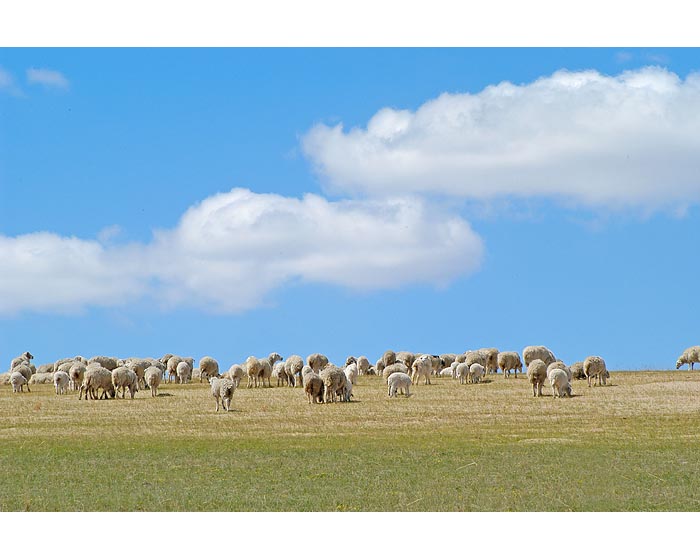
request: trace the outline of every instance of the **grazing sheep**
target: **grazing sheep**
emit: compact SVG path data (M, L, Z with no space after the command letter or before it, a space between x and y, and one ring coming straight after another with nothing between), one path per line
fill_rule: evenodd
M589 356L584 361L584 372L588 380L588 386L591 387L591 379L596 379L596 383L599 385L606 385L606 379L610 377L605 362L601 356Z
M36 371L36 373L54 373L55 368L55 364L53 363L49 363L47 364L43 364L38 367Z
M312 369L315 373L319 373L321 369L323 369L329 363L328 359L324 354L315 353L308 356L306 362Z
M153 365L153 360L149 358L144 359L136 358L130 358L124 361L124 365L130 368L136 374L138 382L139 389L147 389L147 384L145 380L145 370Z
M19 365L25 362L29 364L34 357L27 351L16 357L11 360L10 371L13 371L17 365Z
M548 377L552 388L553 398L559 397L561 398L566 396L571 397L572 395L572 389L569 377L565 370L558 368L554 368L548 371Z
M178 364L182 362L183 358L179 356L175 355L170 355L166 363L165 378L166 382L169 383L175 381L176 383L179 379L177 373L177 368Z
M453 374L453 369L450 367L445 367L438 373L439 377L448 376L452 376Z
M286 362L282 361L283 362L278 362L273 365L271 377L277 379L277 386L278 388L281 384L283 387L285 383L288 383L288 380L286 372L284 368Z
M262 368L259 375L260 375L262 386L265 387L265 382L267 379L267 386L271 388L271 382L272 370L276 362L282 360L282 356L277 353L270 353L267 358L263 358L259 359Z
M87 366L81 362L71 362L67 372L69 376L70 380L71 390L78 390L82 384L84 379L84 375L87 368Z
M233 382L237 389L242 378L245 373L244 369L241 365L237 364L232 364L227 373L222 377L230 378Z
M92 363L97 363L104 368L111 371L119 367L124 365L123 361L115 357L99 356L94 356L88 360L88 365Z
M469 366L475 364L479 364L485 368L487 363L487 357L485 353L479 350L474 351L468 351L464 353L464 358L463 362Z
M244 365L248 379L247 387L250 388L254 385L256 388L258 385L258 378L263 366L257 358L253 356L249 356L246 360Z
M54 373L34 373L29 379L29 384L45 384L54 382ZM59 373L64 373L63 371Z
M375 365L375 369L376 375L383 375L383 372L386 366L383 360L381 358L376 361Z
M583 369L583 362L579 361L571 365L569 369L570 369L573 379L585 379L586 377L585 373Z
M152 397L156 397L158 388L162 377L162 370L155 366L151 366L146 369L144 373L145 381L150 388Z
M122 399L124 399L126 390L129 390L131 399L133 399L135 394L138 390L138 379L134 371L125 366L121 366L114 369L111 374L116 396L118 396L118 392L121 387L122 391Z
M386 350L388 351L385 351L381 359L385 367L392 365L397 361L395 352L391 350Z
M432 372L432 359L430 355L424 354L415 359L415 360L412 364L412 383L416 385L422 376L424 379L424 384L430 384L430 376Z
M469 367L469 372L468 383L480 383L485 373L485 368L481 364L475 363Z
M382 374L384 379L388 381L388 377L394 373L399 372L408 374L408 370L403 363L393 363L393 364L384 368Z
M177 380L179 384L183 384L187 383L191 381L192 373L192 366L188 362L183 360L177 364L176 369ZM200 376L201 374L201 367L200 369Z
M388 391L388 397L395 397L399 389L406 397L410 397L410 387L412 383L411 377L405 373L401 372L392 373L387 379Z
M409 371L412 369L413 364L417 357L414 353L409 352L405 351L401 351L395 354L396 359L395 363L399 362L405 364Z
M236 388L234 384L229 378L210 377L209 382L211 386L211 392L216 401L216 412L219 412L219 403L220 399L225 412L230 410L230 403L234 392Z
M485 364L481 364L485 367L485 375L491 374L495 374L498 368L498 356L499 352L497 348L483 348L478 351L485 357Z
M86 400L90 399L97 400L99 389L102 389L102 395L99 396L100 399L107 399L109 394L109 398L114 398L116 394L112 378L112 372L108 369L100 366L98 362L94 362L87 367L85 373L83 383L80 388L79 395L79 400L82 399L83 392L85 392Z
M469 379L470 366L465 363L460 363L456 362L452 365L454 365L453 372L453 376L459 379L460 384L466 384Z
M341 402L350 402L352 395L353 384L345 374L344 384L336 390L336 395L340 398Z
M551 370L560 369L565 371L566 375L570 384L572 380L572 373L569 367L565 365L563 361L559 360L553 362L547 366L547 370L548 376Z
M439 355L442 362L442 368L446 368L450 367L455 360L456 358L456 354L452 353L447 353Z
M0 385L8 385L10 384L10 380L11 374L10 372L7 372L0 374Z
M356 362L348 364L344 369L344 372L349 381L354 385L357 381L359 374Z
M533 397L542 396L542 388L544 383L547 378L547 371L545 362L540 359L535 359L530 362L527 371L527 376L533 388Z
M515 377L517 380L517 374L522 372L523 365L520 357L517 352L511 351L499 352L497 359L497 365L502 371L505 378L509 378L512 369L514 371Z
M547 365L557 360L554 355L548 348L541 346L528 346L523 349L522 355L525 367L528 367L533 360L538 359L542 360Z
M213 358L209 356L206 356L201 358L199 362L200 376L200 383L206 378L207 380L212 377L219 377L219 365L217 361Z
M10 383L13 389L13 393L23 392L23 386L26 385L27 387L27 391L31 392L26 378L19 372L16 371L11 373L10 378Z
M311 369L309 365L304 367L309 369L306 375L302 374L305 394L307 395L309 404L316 403L323 403L324 387L324 383L320 376Z
M321 370L320 375L324 385L324 403L335 402L338 390L345 388L346 378L344 372L339 368L333 364L329 364Z
M686 349L679 357L676 363L676 369L679 369L683 364L687 364L689 370L694 370L694 363L700 363L700 346L693 346Z
M358 375L361 376L367 375L370 368L370 364L368 358L365 356L360 356L357 360Z
M301 373L303 369L304 365L303 358L298 355L290 355L284 363L285 372L287 376L288 380L292 386L296 386L297 382L297 377L301 382Z

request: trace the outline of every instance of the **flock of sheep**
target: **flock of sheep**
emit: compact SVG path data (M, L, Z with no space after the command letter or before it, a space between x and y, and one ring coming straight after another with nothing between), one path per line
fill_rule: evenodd
M15 392L21 392L31 384L53 382L57 396L69 390L79 391L79 399L115 398L120 392L123 399L128 391L132 400L137 391L149 388L154 398L162 382L188 383L195 379L209 382L218 413L220 405L228 412L234 392L245 375L248 388L271 386L274 377L278 385L302 386L310 403L349 401L359 375L382 375L387 384L389 398L401 394L410 397L410 386L422 380L428 386L433 376L450 376L462 383L480 383L484 377L501 370L505 378L523 372L523 362L534 396L541 396L544 385L548 381L554 397L572 396L572 379L587 379L589 384L605 385L609 375L604 359L599 356L592 356L568 366L544 346L527 346L520 354L512 351L500 352L495 348L484 348L463 353L434 355L387 351L374 365L364 356L348 357L343 367L333 365L324 354L310 354L304 363L302 356L292 355L285 360L276 352L264 358L248 357L244 364L234 364L224 373L220 372L218 362L208 355L200 359L198 368L194 368L194 359L167 354L160 358L135 358L121 359L103 356L65 358L36 368L31 362L34 357L27 351L11 361L9 372L0 375L0 384L10 384ZM686 363L692 370L695 363L700 363L700 346L694 346L684 351L677 361L676 370Z

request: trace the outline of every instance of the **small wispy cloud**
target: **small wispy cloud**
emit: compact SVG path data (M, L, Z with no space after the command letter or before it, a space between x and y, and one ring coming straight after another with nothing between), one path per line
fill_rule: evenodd
M22 91L17 85L12 75L1 67L0 68L0 92L4 91L12 95L18 96L22 96Z
M42 68L29 68L26 72L27 81L31 84L38 84L48 88L64 89L68 89L69 85L68 79L60 72L53 70Z

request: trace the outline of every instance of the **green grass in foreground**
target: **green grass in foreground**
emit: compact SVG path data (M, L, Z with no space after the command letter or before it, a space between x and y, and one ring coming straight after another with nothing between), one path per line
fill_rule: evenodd
M241 389L234 395L234 412L215 414L206 386L163 387L170 396L154 399L141 392L135 401L86 402L53 395L49 386L37 386L30 395L14 395L0 386L0 469L7 475L0 489L0 510L83 511L514 511L634 511L700 510L699 470L700 381L680 371L613 374L613 387L591 388L577 381L575 399L531 398L527 381L497 378L481 386L461 386L452 380L437 380L433 386L418 386L410 399L387 399L380 379L362 379L355 393L360 402L330 405L307 405L300 389Z

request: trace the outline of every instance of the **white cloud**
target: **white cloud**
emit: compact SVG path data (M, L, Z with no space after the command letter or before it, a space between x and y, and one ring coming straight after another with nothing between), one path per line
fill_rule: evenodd
M21 96L22 93L19 87L17 86L13 76L8 72L1 67L0 68L0 91L5 91L13 95L17 96Z
M316 125L302 139L303 148L330 192L385 196L400 193L437 193L482 200L500 197L550 197L563 202L617 208L629 206L677 208L700 200L700 75L691 74L684 80L663 68L649 67L608 77L595 71L571 72L562 70L522 86L504 82L474 94L444 94L423 104L415 112L385 108L378 111L365 127L346 130L341 126Z
M31 84L39 84L43 86L51 88L66 89L69 87L69 81L62 73L54 70L39 68L31 68L26 71L27 81Z
M116 306L145 297L165 306L201 307L211 312L235 313L264 304L270 292L291 282L322 283L361 291L387 289L418 283L442 286L479 268L483 252L482 241L463 219L416 199L406 198L383 201L331 201L309 194L300 199L236 189L207 198L187 211L174 229L156 231L151 242L144 245L119 245L90 240L60 237L50 233L37 233L15 237L0 237L0 315L26 310L70 312L88 306Z

